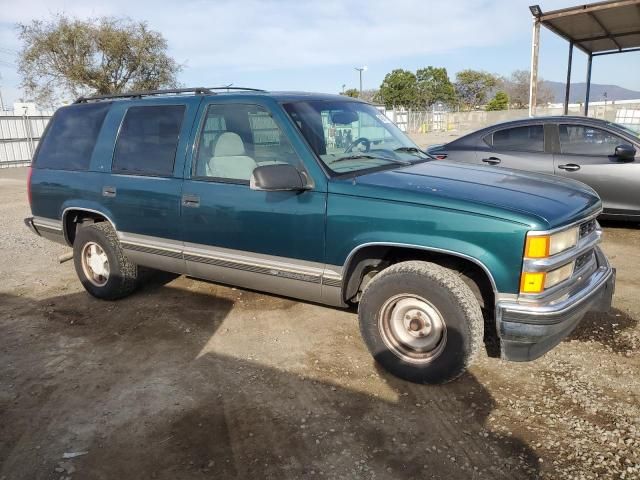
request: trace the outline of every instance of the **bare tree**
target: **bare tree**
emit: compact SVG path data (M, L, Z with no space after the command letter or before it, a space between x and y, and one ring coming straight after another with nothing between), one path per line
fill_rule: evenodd
M182 67L166 54L167 42L160 33L150 30L145 22L135 22L129 19L106 17L86 20L72 19L60 14L50 21L34 21L29 24L18 24L19 36L23 44L19 57L19 72L22 78L22 85L28 94L43 104L51 104L62 96L92 94L106 94L173 86L177 84L176 77Z
M380 103L381 101L379 98L379 90L375 89L366 89L362 91L362 93L359 98L365 101L372 103Z
M510 100L510 104L515 108L528 108L529 98L530 72L526 70L516 70L511 73L510 77L501 79L501 89L506 92ZM554 97L553 91L547 86L542 78L539 78L538 83L537 105L545 105L553 101Z

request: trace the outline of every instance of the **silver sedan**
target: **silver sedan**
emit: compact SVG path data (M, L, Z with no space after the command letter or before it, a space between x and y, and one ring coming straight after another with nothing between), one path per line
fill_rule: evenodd
M640 139L636 133L619 124L586 117L556 116L552 117L536 117L502 123L487 127L459 138L447 144L433 146L428 149L429 153L439 159L510 168L557 175L580 181L592 187L602 198L604 209L603 217L613 219L640 220Z

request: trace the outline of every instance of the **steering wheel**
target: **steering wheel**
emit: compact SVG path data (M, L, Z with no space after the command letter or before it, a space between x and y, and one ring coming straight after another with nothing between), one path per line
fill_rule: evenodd
M353 149L356 146L361 143L365 147L364 152L368 152L370 151L371 143L368 139L364 137L360 137L355 140L346 148L344 152L346 153L350 153Z

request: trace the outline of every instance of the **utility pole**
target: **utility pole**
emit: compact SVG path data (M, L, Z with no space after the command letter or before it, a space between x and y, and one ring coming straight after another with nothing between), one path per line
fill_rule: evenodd
M367 66L363 66L361 67L355 67L355 70L359 72L359 96L362 97L363 84L362 83L362 74L364 70L365 72L368 68Z
M1 89L0 90L0 111L4 111L5 110L4 105Z

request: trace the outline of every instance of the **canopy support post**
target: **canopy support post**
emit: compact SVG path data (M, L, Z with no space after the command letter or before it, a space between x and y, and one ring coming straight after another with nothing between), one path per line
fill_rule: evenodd
M571 41L569 44L569 50L567 70L567 75L565 91L564 110L564 115L568 115L568 107L570 99L571 72L572 70L572 57L574 44Z
M539 47L540 27L540 23L538 18L534 16L533 21L532 43L531 60L530 77L529 94L529 116L534 116L537 102L537 89Z
M591 83L592 63L593 58L593 54L589 53L587 68L586 91L585 97L584 114L586 116L588 116L589 103Z

